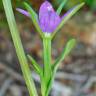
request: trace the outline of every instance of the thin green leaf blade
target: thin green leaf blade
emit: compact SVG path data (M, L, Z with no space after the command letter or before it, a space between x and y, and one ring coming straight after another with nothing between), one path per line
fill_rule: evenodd
M68 0L63 0L61 4L60 5L57 10L57 13L59 16L64 6Z
M24 3L25 7L29 13L33 22L33 23L37 30L37 33L38 31L40 35L43 39L44 35L41 29L40 28L40 27L37 20L35 19L38 18L35 13L33 9L25 2ZM36 17L35 18L35 16L36 16Z
M50 80L48 85L46 94L48 94L51 89L53 81L54 81L54 78L57 70L60 63L61 62L65 59L65 58L71 51L74 47L76 43L76 41L77 40L73 39L69 41L66 46L63 50L63 51L60 56L53 65L52 68L53 69L52 78Z
M53 33L52 36L52 40L55 35L61 28L73 15L85 4L84 2L78 5L73 8L71 9L73 10L69 10L66 15L61 22L57 28Z
M76 44L76 40L74 39L70 39L72 40L69 40L65 48L65 53L64 51L62 59L64 59L64 57L68 55L74 47Z
M10 30L10 31L14 45L16 52L18 58L20 63L22 72L26 83L27 87L29 91L30 96L38 96L35 86L34 82L32 78L32 74L30 68L29 68L27 59L24 51L20 37L20 36L16 23L12 7L11 0L2 0L3 2L4 9L6 16L7 20Z
M31 61L33 66L38 74L42 74L42 70L38 63L36 62L34 58L33 58L29 55L27 55L29 60Z
M48 84L47 87L46 95L48 96L48 95L51 90L54 79L54 76L52 76L51 79L50 79Z
M33 14L36 19L37 20L38 20L38 16L36 12L31 8L33 12Z
M53 66L53 70L55 70L56 71L61 61L62 62L65 58L71 51L74 47L76 43L76 41L77 40L73 39L69 41L68 42L66 46L63 50L63 51L59 57L57 59Z

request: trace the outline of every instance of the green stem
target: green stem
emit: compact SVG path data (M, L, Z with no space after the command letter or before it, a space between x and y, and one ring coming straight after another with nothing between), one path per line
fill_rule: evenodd
M47 92L48 85L49 83L52 75L51 64L51 39L49 35L47 38L47 36L43 38L43 45L44 49L43 47L44 53L43 51L44 57L44 70L43 71L44 73L42 78L44 79L40 81L43 82L41 83L41 87L43 92L42 95L44 96L48 95L46 94Z
M24 51L21 41L20 37L16 24L13 12L11 2L11 0L1 0L3 1L3 5L5 10L6 15L9 26L13 41L17 55L20 63L23 74L27 87L29 91L30 96L38 96L37 93L36 89L35 88L34 82L32 78L32 74L29 68L28 64Z
M45 37L43 40L43 44L44 50L43 48L44 52L44 75L46 80L49 80L51 76L52 72L51 74L51 64L50 66L51 62L51 41L50 37Z

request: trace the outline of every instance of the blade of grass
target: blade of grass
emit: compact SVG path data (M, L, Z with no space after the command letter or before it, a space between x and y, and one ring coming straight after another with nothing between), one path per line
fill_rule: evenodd
M33 59L35 58L33 58L29 55L27 55L29 59L32 63L33 66L38 74L40 75L44 72L43 71L36 61Z
M45 94L48 94L52 86L52 82L53 83L56 72L60 63L60 61L61 63L63 59L64 61L64 59L70 52L73 48L76 43L76 41L77 40L73 39L69 41L66 46L63 50L63 51L60 56L60 58L59 56L54 64L53 63L52 70L53 70L52 77L49 82L48 88L47 89L47 93Z
M12 0L2 0L3 2L3 4L5 12L9 26L11 34L13 41L17 56L19 60L21 67L21 71L22 69L23 74L27 87L29 91L30 96L38 96L37 93L36 89L35 88L34 82L32 78L32 74L29 68L28 64L24 51L21 41L20 37L16 24L12 8L11 1Z
M55 71L57 70L59 65L65 58L71 51L74 47L76 43L76 40L74 39L70 39L72 40L69 40L66 46L63 50L61 54L57 59L53 65L52 67L54 72Z
M56 11L59 16L64 6L68 0L63 0L59 7L58 7L57 11Z

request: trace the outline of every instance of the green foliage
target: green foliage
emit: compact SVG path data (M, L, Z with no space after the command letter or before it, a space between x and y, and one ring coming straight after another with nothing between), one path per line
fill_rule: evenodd
M95 10L96 10L96 0L68 0L68 1L65 6L65 7L62 8L67 10L78 4L83 3L81 2L86 2L84 3L88 5L90 9ZM62 2L62 0L54 0L57 1L52 3L56 5L54 6L59 6Z
M21 66L22 71L26 84L29 91L30 96L38 96L37 93L37 91L36 91L34 82L32 78L32 75L30 69L28 65L28 63L25 52L24 51L20 37L20 36L16 23L12 7L11 0L2 0L3 2L3 4L5 12L9 27L12 38L16 52L18 58Z
M28 56L28 57L32 64L37 74L38 73L40 75L42 75L43 72L41 68L37 62L36 62L34 58L29 55Z
M85 0L67 0L67 2L64 8L62 8L67 10L77 5L77 4L81 4L79 3L85 2ZM59 6L62 2L62 0L54 0L57 1L52 3L56 5L54 6Z
M52 66L52 77L50 81L49 82L47 92L49 93L50 90L52 86L52 82L53 83L56 72L60 64L65 58L65 57L69 55L69 54L75 46L76 44L76 40L74 39L70 39L72 40L69 40L61 53L61 55L60 55Z
M92 10L96 10L96 0L86 0L86 2Z
M61 61L62 63L62 59L63 61L68 54L69 56L69 54L76 44L76 40L74 39L70 39L72 40L69 40L62 52L61 54L53 65L53 71L56 71L57 70L60 63Z
M3 10L3 6L1 1L0 4L0 11Z
M64 6L68 0L63 0L59 7L58 6L57 12L60 16L60 14Z

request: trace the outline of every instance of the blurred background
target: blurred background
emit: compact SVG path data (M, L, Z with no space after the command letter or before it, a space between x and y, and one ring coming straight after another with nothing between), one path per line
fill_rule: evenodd
M85 6L70 19L58 33L54 39L52 43L52 63L59 56L62 51L62 49L65 45L68 40L72 38L74 38L77 40L77 44L69 56L61 63L58 71L56 75L55 81L53 85L52 92L51 90L50 96L96 96L96 0L68 0L68 1L63 9L61 16L68 10L77 4L78 4L84 1L85 2ZM14 47L13 44L10 34L4 11L1 0L0 3L0 96L29 96L28 93L25 83L23 79L22 74L17 57L15 53ZM16 11L16 7L24 8L24 7L22 3L24 1L28 2L29 4L33 6L34 10L38 13L40 6L44 0L12 0L13 7L19 31L20 31L22 41L26 54L30 54L31 55L37 60L41 66L43 62L42 57L42 43L41 39L35 29L30 19L17 12ZM35 81L38 92L40 95L40 83L38 75L35 73L30 63L30 67L32 70L33 77ZM62 1L63 0L48 0L51 2L56 10Z

